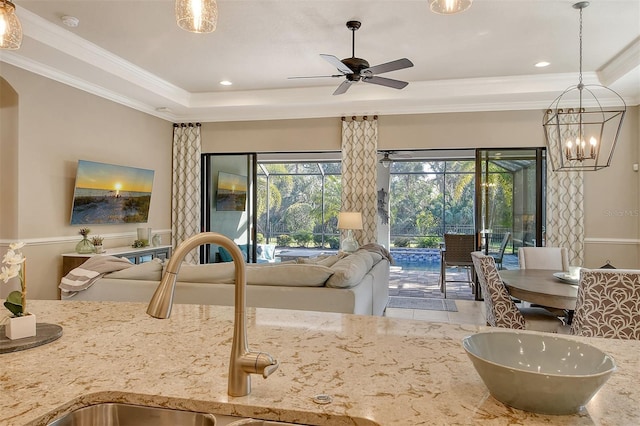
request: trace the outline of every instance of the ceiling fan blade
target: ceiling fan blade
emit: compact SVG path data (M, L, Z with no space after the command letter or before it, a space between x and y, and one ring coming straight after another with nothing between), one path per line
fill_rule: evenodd
M345 93L350 87L352 83L351 81L347 80L343 81L334 92L333 95L339 95Z
M365 74L371 73L372 74L379 74L397 70L413 67L413 63L407 58L404 58L374 66L363 70L362 73Z
M320 78L325 78L340 77L344 77L344 75L342 74L338 74L337 75L333 75L313 76L301 76L287 77L287 79L301 79Z
M341 60L336 57L332 55L324 54L320 54L321 57L331 64L341 72L344 74L352 74L354 70L352 70L344 64Z
M408 85L408 82L397 80L381 77L373 76L371 77L363 77L361 80L362 82L380 85L397 89L402 89Z

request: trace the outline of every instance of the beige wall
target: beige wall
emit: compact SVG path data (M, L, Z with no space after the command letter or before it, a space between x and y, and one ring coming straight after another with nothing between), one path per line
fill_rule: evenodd
M69 225L77 162L79 159L152 169L155 173L148 227L166 231L170 228L170 205L172 124L162 120L0 62L0 75L17 95L17 113L5 113L5 95L2 96L2 168L0 172L0 189L17 192L17 202L5 207L5 199L2 200L2 224L0 228L0 250L3 254L7 243L19 239L28 243L24 251L27 257L29 296L35 298L56 298L61 269L60 253L73 252L79 238L78 231L80 227ZM104 235L106 248L129 245L135 240L136 224L90 226L92 235ZM3 166L8 159L17 166L15 171ZM5 139L5 129L19 136ZM17 220L11 220L11 207L16 209ZM1 288L0 297L6 294L7 288ZM169 241L169 237L163 236L163 241Z
M640 173L633 171L633 163L640 163L640 107L630 107L626 117L611 167L600 171L585 173L585 267L600 267L609 259L616 267L640 268L640 219L637 212L640 207ZM465 148L534 147L544 146L541 110L524 111L511 111L386 116L379 118L379 150ZM203 152L268 152L340 150L340 117L320 119L271 121L267 122L204 123L202 127L203 141Z
M0 159L0 187L3 197L0 207L0 251L17 238L29 242L24 254L28 257L30 298L55 298L61 267L60 253L72 252L78 239L78 228L69 224L75 169L78 159L106 162L156 170L150 216L148 226L168 234L170 227L171 146L172 124L0 62L0 90L0 133L2 137ZM599 266L608 258L616 267L640 267L639 238L640 218L632 216L615 217L619 212L638 211L640 200L640 178L631 165L640 161L640 112L637 106L629 109L612 169L587 174L585 187L586 217L586 266ZM379 118L379 149L399 149L521 147L542 146L541 111L493 112L385 116ZM215 123L202 123L203 152L260 152L339 151L341 130L340 117L316 119ZM92 226L92 234L104 234L106 247L129 245L135 238L135 225ZM7 83L16 94L6 96ZM163 235L163 241L169 241L168 235ZM13 191L13 198L4 198Z

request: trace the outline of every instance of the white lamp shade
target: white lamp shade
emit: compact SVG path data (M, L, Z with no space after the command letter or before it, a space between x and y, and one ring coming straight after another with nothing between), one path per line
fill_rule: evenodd
M362 214L359 212L340 212L338 218L338 229L363 229Z

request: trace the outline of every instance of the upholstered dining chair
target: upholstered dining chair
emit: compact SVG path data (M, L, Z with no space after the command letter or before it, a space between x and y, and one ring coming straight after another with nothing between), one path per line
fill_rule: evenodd
M570 330L571 334L583 336L640 340L640 270L581 269L576 306Z
M482 289L486 311L486 319L487 325L506 328L523 329L555 333L564 325L563 321L543 308L518 308L510 296L500 277L493 257L484 254L479 251L471 253L471 255L479 282Z
M568 250L563 247L522 247L518 249L518 255L519 265L521 269L545 269L557 271L557 272L568 271L569 265Z
M475 275L474 266L470 253L476 250L476 242L475 235L471 234L444 234L444 246L441 250L441 261L440 282L441 288L444 298L447 296L446 289L447 282L466 282L470 284L473 293L475 294L476 288L474 279ZM466 269L467 275L467 280L448 280L446 275L447 269L452 267L461 267Z

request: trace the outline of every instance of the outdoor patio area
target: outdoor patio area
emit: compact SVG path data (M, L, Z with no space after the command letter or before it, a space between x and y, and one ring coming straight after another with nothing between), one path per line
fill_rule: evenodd
M410 297L419 298L442 299L443 295L440 289L439 280L440 272L439 260L436 262L424 262L426 263L414 262L408 263L402 262L401 266L397 265L391 267L389 285L389 296ZM458 282L447 282L447 299L458 300L474 300L474 296L471 288L468 283ZM447 272L448 279L459 281L466 279L467 273L464 269L449 268ZM505 254L503 264L504 269L514 269L518 268L518 260L516 254Z

